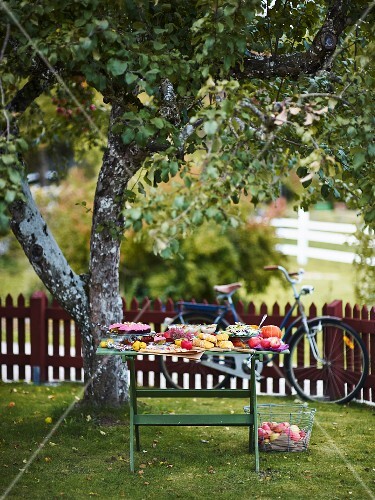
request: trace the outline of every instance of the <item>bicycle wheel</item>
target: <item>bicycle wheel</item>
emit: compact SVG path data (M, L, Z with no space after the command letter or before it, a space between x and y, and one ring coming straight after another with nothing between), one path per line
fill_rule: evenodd
M338 403L345 403L353 399L362 388L368 372L369 361L367 351L364 343L356 331L348 325L335 318L323 317L309 321L310 332L308 336L301 326L292 337L289 349L291 354L285 357L285 366L287 378L301 398L312 401ZM312 351L316 349L317 355Z
M226 387L230 380L231 376L217 369L203 365L201 362L207 360L208 356L203 355L200 360L196 361L183 358L174 358L170 356L160 356L160 364L161 370L164 375L169 386L179 389L184 388L189 388L194 389L198 383L202 389L216 389ZM187 312L183 316L184 324L214 324L216 317L202 313ZM223 363L227 366L232 367L234 366L233 358L229 356L222 356L218 355L213 357L210 356L210 360L214 362L218 366ZM218 322L219 329L225 329L229 324L223 319ZM181 323L181 318L177 316L171 324L177 323Z

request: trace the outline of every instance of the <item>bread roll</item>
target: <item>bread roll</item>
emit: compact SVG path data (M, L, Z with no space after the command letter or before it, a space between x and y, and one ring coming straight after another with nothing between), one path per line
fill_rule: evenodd
M232 342L227 340L223 340L218 342L218 347L222 349L232 349L234 347Z
M221 341L228 341L229 339L229 335L226 333L221 333L216 336L218 342Z

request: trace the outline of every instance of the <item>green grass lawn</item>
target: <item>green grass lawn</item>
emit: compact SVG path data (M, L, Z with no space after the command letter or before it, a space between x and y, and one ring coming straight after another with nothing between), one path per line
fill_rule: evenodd
M76 404L80 397L82 386L68 383L53 387L2 383L0 389L0 497L37 499L66 497L72 499L94 497L110 499L198 499L214 497L218 499L285 499L358 499L375 498L374 434L375 430L374 408L353 403L343 406L320 404L313 405L317 410L308 452L295 452L261 453L260 474L254 473L254 459L248 452L248 432L245 428L223 427L141 427L141 452L136 453L136 473L129 472L129 422L127 409L95 411ZM239 399L176 399L144 399L141 408L143 412L207 413L217 411L221 413L242 412L246 401ZM260 397L259 402L294 402L287 398Z

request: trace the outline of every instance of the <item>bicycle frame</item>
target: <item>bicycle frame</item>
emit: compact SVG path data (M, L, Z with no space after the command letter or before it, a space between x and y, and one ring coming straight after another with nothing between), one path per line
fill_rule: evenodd
M213 314L214 318L213 323L219 324L221 320L225 321L225 317L228 312L232 313L234 321L238 323L241 319L238 314L235 308L232 297L235 291L232 292L227 294L218 294L216 299L221 300L225 298L226 304L220 304L216 305L182 301L178 302L178 306L179 308L177 316L183 324L183 316L185 312L197 312Z
M181 323L184 323L184 314L187 312L208 313L213 315L214 319L213 323L219 323L229 309L224 305L217 305L203 304L191 302L178 302L179 310L177 316Z
M317 361L322 361L319 355L314 336L309 334L308 320L300 296L312 293L313 287L304 285L298 293L296 286L301 280L303 275L303 271L298 271L296 279L292 279L285 269L280 267L277 267L284 273L292 287L295 301L284 317L280 325L280 329L285 331L282 338L286 344L290 339L294 328L302 324L310 342L313 354ZM184 320L184 313L189 312L206 313L216 315L213 323L218 323L225 318L227 312L231 312L235 322L239 322L240 318L235 308L232 297L235 290L227 295L222 293L217 295L218 300L225 299L226 305L216 305L179 301L179 307L178 318L183 324ZM248 368L248 362L250 358L248 354L244 354L241 356L235 356L232 360L234 367L226 366L225 359L218 356L214 358L201 359L200 363L205 366L214 368L230 375L245 378L249 378ZM289 326L286 326L297 307L300 314ZM264 356L262 365L270 362L277 354Z

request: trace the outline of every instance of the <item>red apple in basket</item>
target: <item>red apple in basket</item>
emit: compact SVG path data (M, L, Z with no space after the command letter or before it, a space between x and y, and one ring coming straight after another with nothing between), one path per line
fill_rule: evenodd
M267 338L263 338L260 340L260 344L262 348L263 349L269 349L270 347L270 340Z
M250 348L255 348L260 346L260 344L261 338L259 336L255 336L248 339L248 344Z
M184 338L181 342L181 348L188 350L191 350L193 346L193 342L185 339Z
M290 437L293 441L297 442L301 440L301 437L299 433L292 432L291 434L290 432Z
M279 433L281 433L285 431L286 429L286 425L285 427L284 423L278 423L276 427L274 428L274 432Z
M281 329L277 326L273 325L266 325L261 328L261 334L263 338L276 337L280 338L282 337L282 333Z
M281 339L277 337L271 337L268 339L270 342L270 348L274 349L278 349L281 345Z
M266 435L266 431L262 428L260 428L262 427L258 428L258 438L263 439L265 438L267 434Z

